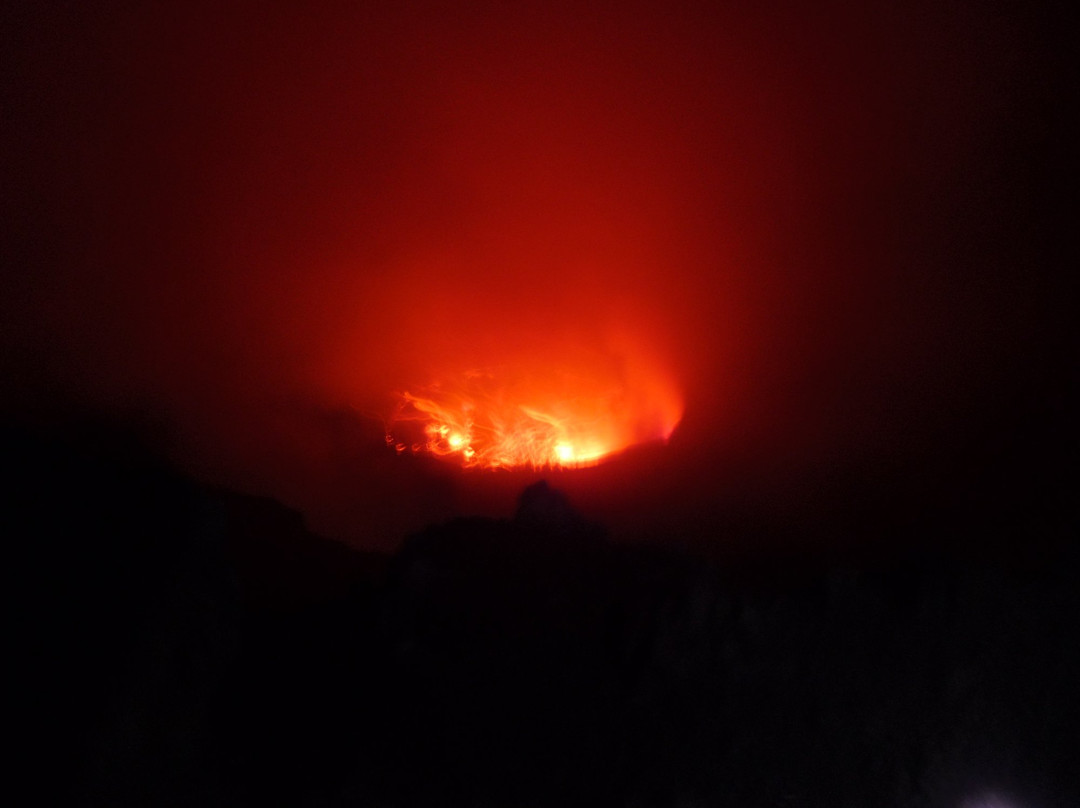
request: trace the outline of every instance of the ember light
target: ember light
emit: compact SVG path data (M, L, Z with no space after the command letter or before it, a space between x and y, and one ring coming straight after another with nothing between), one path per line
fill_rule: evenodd
M682 402L675 390L659 376L619 374L622 378L570 372L515 372L504 369L496 371L477 371L460 374L456 380L401 393L387 429L387 442L400 453L428 454L456 461L467 467L495 469L590 466L636 443L668 439L682 415Z

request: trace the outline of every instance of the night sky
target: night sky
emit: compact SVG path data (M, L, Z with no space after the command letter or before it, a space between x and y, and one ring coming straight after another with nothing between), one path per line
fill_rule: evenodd
M558 491L551 530L594 541L582 518L613 542L710 560L757 558L772 570L943 551L965 564L986 559L1043 573L1076 548L1076 275L1064 213L1074 194L1066 166L1066 40L1060 5L1051 2L475 3L236 2L105 3L8 2L0 13L0 409L9 459L39 499L11 545L46 544L76 522L36 521L79 489L80 468L168 469L165 483L102 483L105 496L148 496L124 516L86 504L94 532L121 525L103 557L130 554L134 521L198 512L184 497L225 497L235 569L262 558L258 536L315 545L327 568L398 551L407 536L458 517L510 518L476 530L530 530L521 491L542 478ZM472 367L554 365L663 374L681 396L685 415L667 444L648 443L587 469L489 472L392 450L384 438L397 393ZM242 655L253 670L276 630L259 625ZM72 558L122 577L86 540ZM311 584L286 564L271 577L287 590ZM136 595L100 608L101 616L138 611ZM491 570L517 568L495 550ZM435 804L415 793L402 804Z

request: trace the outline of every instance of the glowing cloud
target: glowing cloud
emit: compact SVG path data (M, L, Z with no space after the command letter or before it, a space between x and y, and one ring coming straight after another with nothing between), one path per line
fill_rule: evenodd
M397 410L387 426L387 442L400 453L410 452L446 458L477 468L576 467L592 465L634 444L668 438L682 417L682 398L664 376L624 372L605 375L594 368L505 370L472 371L399 395Z

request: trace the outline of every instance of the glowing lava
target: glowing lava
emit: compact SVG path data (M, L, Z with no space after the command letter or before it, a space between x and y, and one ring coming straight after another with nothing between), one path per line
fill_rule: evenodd
M660 377L643 378L639 375L603 379L603 375L575 375L566 373L516 374L501 372L467 372L455 383L436 383L416 393L400 393L397 410L387 429L387 442L398 451L429 454L459 461L463 466L484 468L549 467L577 467L594 465L606 457L637 443L668 439L682 415L682 401L672 386Z

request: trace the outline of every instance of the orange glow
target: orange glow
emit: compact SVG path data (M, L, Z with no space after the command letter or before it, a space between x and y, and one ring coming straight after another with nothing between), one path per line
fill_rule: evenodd
M451 459L475 468L562 467L588 467L636 443L668 439L682 415L682 399L662 375L629 374L624 371L619 374L552 372L520 374L504 370L464 373L455 383L439 382L416 392L401 392L396 412L387 429L387 442L400 453L411 452Z

